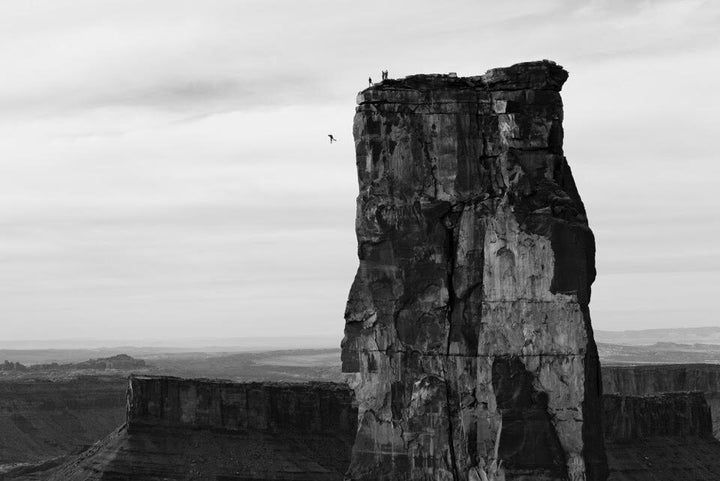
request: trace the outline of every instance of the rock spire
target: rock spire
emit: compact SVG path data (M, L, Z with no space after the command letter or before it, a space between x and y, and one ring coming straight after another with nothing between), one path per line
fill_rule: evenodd
M491 70L482 76L416 75L397 80L385 80L359 93L354 129L359 190L356 225L360 265L349 295L342 352L343 370L350 375L359 405L359 427L347 478L354 480L589 480L605 480L607 470L601 430L599 363L589 317L590 286L594 278L594 238L563 151L563 111L560 90L569 74L554 62L540 61Z

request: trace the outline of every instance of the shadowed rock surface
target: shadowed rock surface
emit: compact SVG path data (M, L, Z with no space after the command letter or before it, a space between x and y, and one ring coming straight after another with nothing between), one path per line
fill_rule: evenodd
M626 442L654 436L698 436L708 438L712 437L712 426L710 410L701 392L692 392L688 393L668 393L651 396L637 396L603 395L603 429L606 442Z
M120 377L80 377L72 380L54 381L20 381L0 382L0 478L5 468L18 463L34 463L58 456L78 453L102 439L125 421L125 393L127 389L127 380Z
M716 438L720 439L720 365L714 364L671 364L668 365L604 366L602 370L603 388L606 393L638 396L668 392L702 391L711 410L713 421L713 432Z
M38 479L77 481L94 480L200 480L251 481L263 480L330 481L342 480L350 458L350 448L356 431L357 413L352 391L345 385L333 383L235 383L205 380L193 380L165 377L131 377L129 384L127 423L106 439L71 462ZM29 475L17 479L34 479Z
M121 369L140 367L135 374L170 375L189 378L220 378L231 375L236 382L269 381L342 381L340 370L340 349L329 350L299 350L203 355L199 353L172 355L155 358L151 366L127 356L119 356L70 364L45 363L19 367L18 361L2 363L0 367L12 364L14 369L10 371L0 369L0 479L4 472L20 468L33 470L35 465L59 464L104 438L124 422L126 414L127 376L133 371ZM93 366L88 370L77 368L81 366ZM55 352L46 352L51 357Z
M286 432L340 434L353 432L356 424L352 392L344 384L319 382L307 383L235 383L224 381L199 380L164 377L133 376L129 379L127 424L130 431L157 426L181 427L187 426L193 429L209 429L233 432L241 431Z
M702 393L670 393L651 396L635 396L603 395L603 423L610 474L609 481L715 481L720 479L720 442L712 437L712 426L709 408Z
M568 74L553 62L543 61L492 70L482 76L463 78L444 75L417 75L383 82L360 93L354 127L359 185L356 226L360 265L349 296L342 354L343 372L357 374L353 382L359 404L359 430L348 475L354 480L474 480L503 471L506 480L604 480L607 472L600 425L600 385L599 364L589 318L590 285L594 279L594 239L562 148L562 104L559 92Z
M238 384L204 380L187 380L163 377L135 377L131 382L127 423L100 443L58 468L56 459L41 465L18 469L6 478L18 481L51 480L228 480L240 481L289 480L341 480L348 466L356 427L357 413L351 389L341 384L321 383L297 384L267 383ZM603 395L603 425L612 481L691 481L720 479L720 442L712 438L709 410L701 393L673 393L646 397ZM516 418L520 413L515 406L528 396L533 397L535 391L524 376L514 397L499 399L498 404L509 411L504 435L517 438L529 432L546 432L551 421L536 394L536 411L526 412L522 421ZM542 458L563 455L556 438L546 436L525 438L524 451L500 451L502 457L524 456L519 462L532 462L533 456Z

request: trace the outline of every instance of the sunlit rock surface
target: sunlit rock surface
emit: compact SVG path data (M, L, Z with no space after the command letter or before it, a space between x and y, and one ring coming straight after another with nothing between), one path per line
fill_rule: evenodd
M481 76L418 75L399 80L387 80L360 93L354 127L359 185L356 225L360 265L349 296L342 353L343 371L349 373L359 401L359 430L348 475L352 480L478 480L482 479L531 480L604 480L607 468L600 426L599 365L589 317L590 286L594 278L594 239L562 149L563 111L559 92L568 75L560 66L546 60L492 70Z

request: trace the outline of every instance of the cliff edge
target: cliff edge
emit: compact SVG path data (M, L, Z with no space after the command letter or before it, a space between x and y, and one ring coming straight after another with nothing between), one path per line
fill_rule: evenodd
M720 441L713 438L710 409L702 393L698 392L670 393L646 396L603 395L603 422L610 472L609 481L715 481L720 479Z
M702 391L711 410L713 422L713 435L720 440L720 365L714 364L656 364L654 365L605 366L602 370L603 389L606 393L613 394L640 396L671 392Z
M352 391L343 384L317 382L309 383L236 383L203 379L184 379L169 377L132 376L129 381L126 424L104 440L50 474L41 473L37 479L56 481L128 480L145 481L164 479L181 480L222 481L273 480L280 481L341 481L346 470L356 429L357 412ZM12 479L36 479L27 476Z

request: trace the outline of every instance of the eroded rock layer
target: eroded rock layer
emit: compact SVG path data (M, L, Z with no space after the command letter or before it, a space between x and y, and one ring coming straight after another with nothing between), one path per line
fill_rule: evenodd
M673 365L604 366L602 370L603 389L606 393L638 396L668 392L697 391L702 391L712 413L713 425L713 432L716 438L720 439L720 365L706 364L677 364Z
M712 437L712 423L710 409L701 391L686 393L668 393L651 396L626 396L610 394L603 395L603 427L605 440L609 442L630 442L634 440L656 436L675 436L684 437L689 436Z
M594 239L562 149L562 104L559 92L568 74L554 63L545 61L520 64L466 79L442 75L418 75L399 80L387 80L360 93L354 126L359 184L356 227L360 265L349 296L342 354L343 372L356 374L352 379L359 403L359 429L347 477L354 480L478 480L482 479L531 480L601 480L606 478L606 463L600 427L599 364L589 318L590 286L594 278Z
M712 437L712 426L709 407L701 392L671 393L648 396L603 395L603 422L610 474L609 481L714 481L720 478L720 442Z
M352 391L343 384L324 382L298 383L237 383L225 381L186 379L171 377L131 376L129 380L127 425L130 431L158 426L236 432L244 431L281 432L295 431L308 434L353 435L356 426L354 398Z
M18 463L34 463L65 455L75 454L106 436L125 420L125 393L128 385L124 378L111 376L85 376L75 379L50 381L42 380L28 380L0 382L0 479L7 468Z
M174 480L227 481L341 481L349 463L350 451L356 430L357 414L353 392L344 384L316 382L310 383L243 383L164 377L133 376L129 379L127 423L104 440L73 460L36 478L57 481L133 480L138 481ZM16 479L34 479L26 476Z

